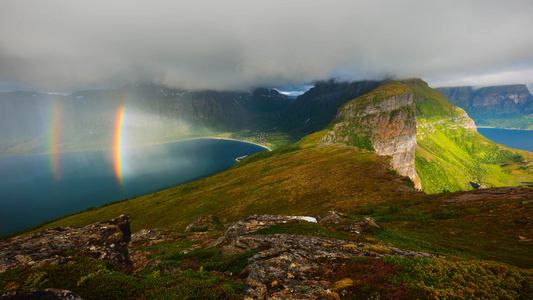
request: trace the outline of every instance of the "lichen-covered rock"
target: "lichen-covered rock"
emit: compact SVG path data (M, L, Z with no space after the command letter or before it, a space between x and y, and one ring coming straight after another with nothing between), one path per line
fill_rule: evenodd
M365 234L369 233L369 228L374 228L381 229L382 227L376 220L370 217L366 216L365 216L358 221L345 227L344 229L345 231L354 233L359 234Z
M206 215L198 218L188 225L185 229L186 232L203 231L216 231L222 229L223 229L223 227L217 217L212 215Z
M50 289L38 290L11 290L0 294L0 299L4 300L82 300L84 299L68 290L64 290L49 288Z
M54 263L65 263L73 259L72 253L80 253L97 259L106 261L111 265L120 269L125 272L131 271L131 261L128 254L128 244L131 239L130 222L128 215L122 215L115 219L82 227L53 228L31 235L14 237L0 242L0 273L10 268L14 268L25 265L31 265L35 267L45 266Z
M433 254L371 244L311 236L276 234L274 235L252 235L236 237L231 244L223 248L223 253L230 254L259 249L260 251L248 260L248 265L240 275L247 287L244 291L245 295L253 298L282 299L330 299L334 299L331 289L339 285L333 280L335 271L345 265L353 256L364 256L378 258L390 256L413 257L442 257Z
M316 218L304 216L287 216L275 215L263 214L261 215L257 214L249 217L247 219L241 220L235 223L227 230L226 235L228 238L250 234L261 229L270 227L276 225L285 223L296 220L302 220L317 223Z

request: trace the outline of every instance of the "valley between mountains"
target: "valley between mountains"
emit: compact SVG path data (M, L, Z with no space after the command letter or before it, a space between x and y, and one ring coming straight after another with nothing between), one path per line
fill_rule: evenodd
M285 299L531 299L533 292L533 154L496 144L477 133L475 123L464 110L451 104L441 92L431 88L421 78L401 81L318 82L312 90L292 101L273 90L258 90L247 95L206 94L180 103L173 97L161 96L156 105L168 118L155 119L152 115L136 124L149 135L174 118L183 107L195 112L172 123L175 130L187 122L187 136L207 134L245 138L259 132L260 142L273 146L274 151L258 153L215 175L145 196L119 201L53 220L30 229L22 235L0 241L0 289L3 297L16 297L17 293L62 293L50 288L70 291L86 299ZM33 135L24 146L3 146L4 153L41 151L38 132L28 126ZM90 124L96 146L105 147L105 122ZM154 134L154 140L178 139L177 131ZM73 138L64 144L65 149L91 146ZM156 109L148 103L131 101L137 104ZM103 117L108 110L97 107ZM72 118L73 124L87 119Z

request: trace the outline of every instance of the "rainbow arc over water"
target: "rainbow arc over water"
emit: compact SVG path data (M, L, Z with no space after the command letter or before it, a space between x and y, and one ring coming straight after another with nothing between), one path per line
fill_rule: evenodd
M113 146L113 155L115 174L118 180L121 185L123 184L122 161L123 136L123 132L125 116L125 102L119 108L116 117L115 129L114 133Z

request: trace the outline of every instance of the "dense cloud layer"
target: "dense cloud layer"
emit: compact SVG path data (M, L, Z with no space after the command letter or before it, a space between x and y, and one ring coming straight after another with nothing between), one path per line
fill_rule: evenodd
M422 77L434 86L467 84L477 85L517 83L533 84L533 0L502 1L396 1L293 1L280 0L258 1L243 0L221 1L191 0L169 1L157 0L153 1L127 0L29 1L21 0L0 2L0 88L22 84L38 88L58 90L105 86L133 81L149 81L186 88L245 89L256 86L304 83L333 76L351 79L371 79L385 76L400 77Z

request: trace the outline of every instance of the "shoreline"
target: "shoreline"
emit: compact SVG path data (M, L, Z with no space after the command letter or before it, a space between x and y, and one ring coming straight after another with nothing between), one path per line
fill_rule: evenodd
M496 129L511 130L528 131L533 131L533 129L527 129L511 128L505 128L489 126L477 126L476 124L476 128L487 129Z
M252 144L266 149L269 151L273 151L268 147L258 143L242 140L231 138L212 136L206 136L204 137L197 137L181 139L170 141L155 143L149 143L141 145L126 147L123 149L132 149L141 147L150 146L160 145L178 142L185 141L201 139L213 139L234 141ZM102 149L82 150L73 151L57 152L50 152L29 154L7 155L4 156L0 155L0 158L7 157L19 157L28 156L49 155L60 154L73 153L86 152L109 151L113 151L113 148L106 148Z

